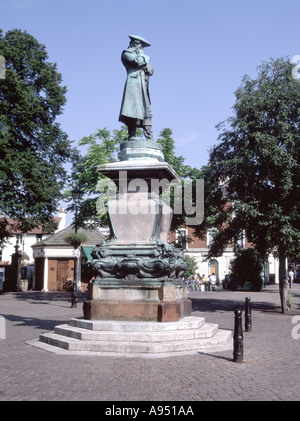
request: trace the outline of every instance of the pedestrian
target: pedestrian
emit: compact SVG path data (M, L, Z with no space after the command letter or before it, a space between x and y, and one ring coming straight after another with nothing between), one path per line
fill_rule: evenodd
M198 285L202 284L202 279L199 273L197 273L196 278L196 282Z
M202 282L204 286L205 291L209 290L208 289L208 284L207 280L208 281L206 276L204 273L201 278L202 280Z
M291 290L292 286L294 279L294 273L292 269L291 268L288 275L289 281L289 286Z
M216 288L214 287L216 287L216 283L217 279L215 275L215 273L212 273L209 277L209 289L211 290L212 287Z
M192 289L195 290L196 290L196 286L195 275L191 275L189 279L189 283L190 283Z

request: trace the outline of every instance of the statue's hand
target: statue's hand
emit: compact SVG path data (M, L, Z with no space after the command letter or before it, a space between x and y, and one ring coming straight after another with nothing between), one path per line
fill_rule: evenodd
M148 63L147 62L146 69L146 70L149 75L153 75L154 71L154 68Z
M145 60L143 56L137 56L136 61L136 62L139 67L143 67L146 63L145 64Z

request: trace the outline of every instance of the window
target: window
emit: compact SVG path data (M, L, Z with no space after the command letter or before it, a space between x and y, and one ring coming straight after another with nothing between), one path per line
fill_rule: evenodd
M242 231L239 236L237 240L234 242L233 240L234 246L234 248L241 249L245 248L245 236L243 231Z
M181 248L186 249L187 245L187 229L178 229L176 235L176 241Z
M23 239L23 235L22 234L18 234L17 236L16 234L16 240L20 245L22 243Z
M216 230L212 229L210 230L208 230L207 233L207 247L208 249L211 245L213 240L213 238L216 232Z
M213 274L216 274L214 275L218 276L218 261L215 259L213 259L209 261L208 266L208 272L209 276Z

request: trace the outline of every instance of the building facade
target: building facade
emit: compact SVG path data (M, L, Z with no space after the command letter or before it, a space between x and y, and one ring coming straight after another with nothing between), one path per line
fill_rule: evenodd
M235 257L233 246L232 244L228 244L222 256L213 258L208 260L207 259L209 249L212 238L213 231L208 231L206 235L203 239L198 238L194 233L194 228L185 226L178 229L176 233L171 233L170 238L170 243L180 238L180 242L185 246L185 255L187 255L195 258L198 265L197 271L202 277L203 273L207 277L214 273L218 276L221 281L230 273L230 263ZM279 266L278 260L271 253L268 257L266 264L266 272L268 275L268 282L275 283L279 282L278 272ZM253 246L248 242L245 236L239 240L239 246L242 248L248 248Z
M32 246L35 269L33 283L33 289L45 291L64 291L69 282L73 282L75 276L78 285L84 287L82 283L86 284L89 280L88 276L85 276L85 272L82 265L88 260L92 247L103 242L105 237L101 232L93 230L78 229L78 233L84 234L85 238L80 248L76 250L65 240L67 235L74 231L73 227L69 226L53 235L50 236Z
M11 264L11 257L14 252L15 254L15 247L18 243L19 251L22 255L22 259L24 264L32 264L34 260L33 255L33 251L32 246L38 242L44 240L50 234L43 231L41 227L35 228L27 232L23 232L17 229L13 219L8 219L9 230L11 234L6 243L0 247L0 260L2 264ZM63 207L61 207L58 216L54 218L58 225L56 232L58 232L65 228L66 228L66 215L65 211Z

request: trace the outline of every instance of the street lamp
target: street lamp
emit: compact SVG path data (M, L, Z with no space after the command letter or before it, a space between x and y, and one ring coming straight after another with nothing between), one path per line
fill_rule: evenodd
M77 185L76 187L72 192L72 196L74 204L75 210L75 222L74 227L75 231L75 235L77 235L78 225L78 211L80 207L80 203L83 195L83 193L79 188ZM77 259L76 250L78 247L75 240L74 247L75 254L74 265L74 278L72 292L72 301L71 308L77 307L77 276L76 269Z
M79 188L77 185L76 187L72 192L72 196L74 204L75 210L75 234L77 234L78 222L78 210L80 206L80 202L82 198L83 194L83 193Z

